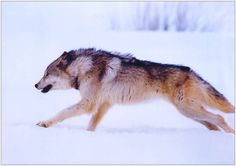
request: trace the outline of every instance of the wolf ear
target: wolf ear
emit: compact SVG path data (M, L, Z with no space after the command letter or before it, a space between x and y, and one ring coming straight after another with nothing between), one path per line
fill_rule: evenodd
M75 60L77 56L76 56L74 51L66 52L65 50L63 54L62 53L62 58L60 62L57 66L59 69L64 70Z
M66 65L61 62L58 64L57 63L57 67L61 70L64 70L66 67Z

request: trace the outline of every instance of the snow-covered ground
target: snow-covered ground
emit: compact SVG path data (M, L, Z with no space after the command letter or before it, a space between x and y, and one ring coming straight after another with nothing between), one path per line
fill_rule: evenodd
M3 163L37 164L54 163L74 164L79 163L83 164L90 163L136 164L140 163L145 164L207 164L232 164L234 160L234 136L231 134L209 131L199 124L180 115L173 106L165 101L154 101L131 106L115 106L108 113L95 133L85 131L90 116L83 116L68 120L49 129L40 128L35 125L38 121L49 118L65 107L77 102L80 98L78 91L73 90L65 91L56 91L44 94L34 88L34 84L40 79L47 65L65 50L88 46L124 52L131 52L139 58L162 62L189 65L218 89L233 103L234 99L233 60L233 36L219 36L212 34L163 34L144 32L127 32L121 33L111 32L99 34L82 34L74 36L63 36L63 40L55 35L53 43L48 42L34 41L30 37L13 40L6 39L3 45ZM224 115L230 125L234 125L234 114Z
M198 123L184 117L171 105L165 101L152 101L136 105L114 106L107 114L95 132L85 131L90 117L86 115L67 120L50 128L41 128L35 125L38 121L47 119L54 115L62 109L76 103L80 98L79 92L75 90L59 91L54 91L44 94L34 88L34 84L38 82L48 64L60 55L63 51L85 47L95 47L110 51L129 52L138 58L160 62L186 65L191 67L227 97L231 103L234 103L234 38L232 34L218 33L179 33L133 32L117 32L97 30L91 31L70 29L71 25L64 24L60 27L45 29L34 24L38 21L45 22L41 20L34 21L31 16L24 7L25 12L23 16L16 12L4 13L3 17L3 22L2 69L2 158L4 164L234 164L234 135L222 132L210 131ZM234 114L224 114L216 110L210 111L222 115L230 125L234 126ZM48 22L53 21L48 18ZM6 18L11 21L4 20Z

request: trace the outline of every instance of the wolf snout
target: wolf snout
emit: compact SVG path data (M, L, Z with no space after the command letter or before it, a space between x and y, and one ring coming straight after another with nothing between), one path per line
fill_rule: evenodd
M34 85L36 89L37 88L39 91L40 89L42 93L47 93L50 89L51 91L52 85L53 84L49 84L47 85L42 87L42 85L41 85L38 83Z
M51 84L47 85L47 86L43 88L41 92L43 93L47 93L52 87L52 84Z
M35 84L35 88L39 89L38 88L38 84Z

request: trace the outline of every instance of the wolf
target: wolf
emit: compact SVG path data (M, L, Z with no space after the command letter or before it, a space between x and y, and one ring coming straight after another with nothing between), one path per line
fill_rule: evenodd
M47 67L41 80L34 86L45 94L51 90L64 89L69 89L73 88L80 91L81 99L78 103L63 110L55 116L45 121L41 121L37 123L38 126L47 128L68 118L84 114L92 114L87 130L94 131L101 120L109 109L116 104L130 104L152 99L163 98L172 103L181 114L205 126L210 130L224 131L230 133L234 133L234 129L229 126L221 115L211 113L207 111L205 107L210 107L221 111L225 113L234 113L236 108L219 92L210 84L189 67L185 66L168 64L157 63L149 61L140 60L134 57L130 54L123 54L116 52L110 52L93 48L80 48L82 49L72 50L64 53Z

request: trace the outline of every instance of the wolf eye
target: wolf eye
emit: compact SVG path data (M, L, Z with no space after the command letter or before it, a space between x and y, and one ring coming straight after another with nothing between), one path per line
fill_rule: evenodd
M45 76L48 76L50 74L48 73L47 72Z

